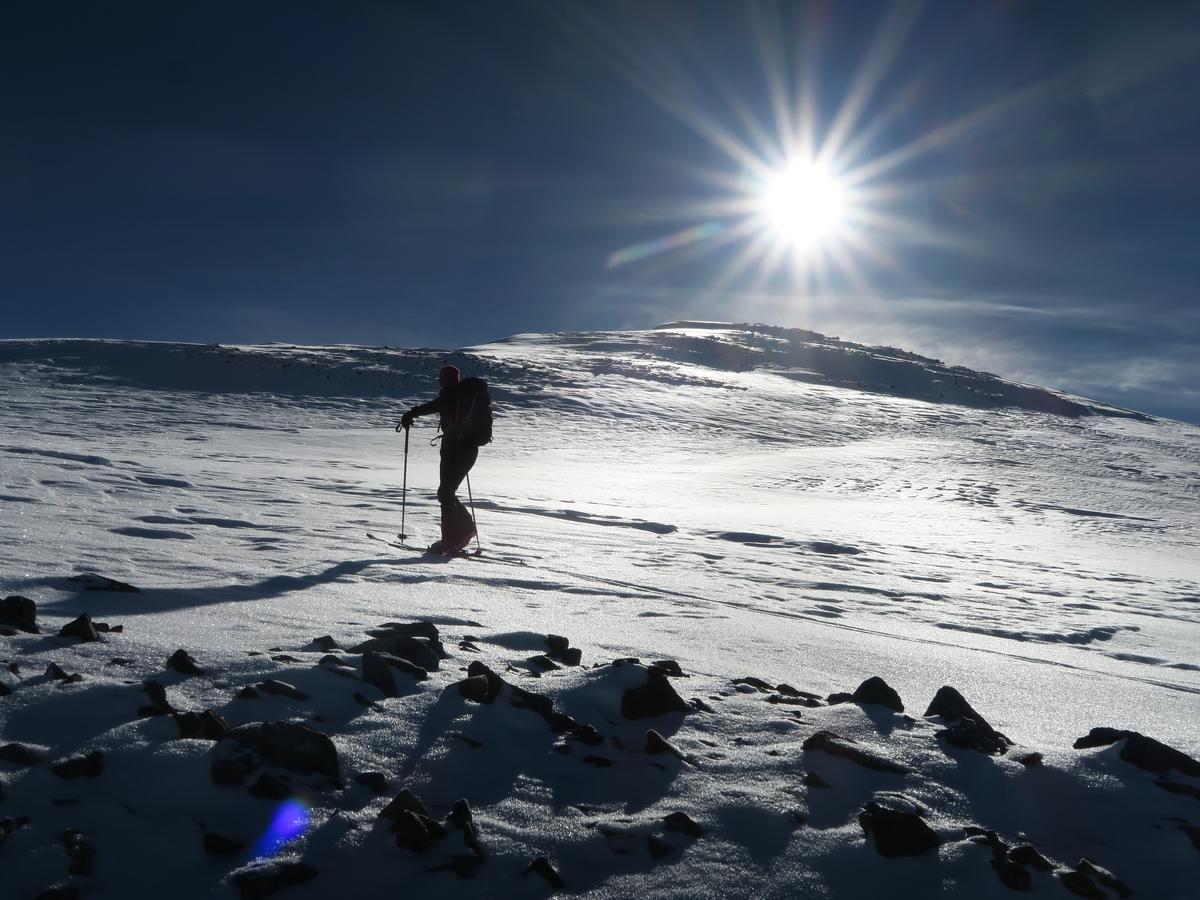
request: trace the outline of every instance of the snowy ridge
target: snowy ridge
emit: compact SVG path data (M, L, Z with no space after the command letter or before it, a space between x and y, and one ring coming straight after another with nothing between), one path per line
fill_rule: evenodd
M869 348L795 329L679 321L651 331L519 336L459 351L272 345L236 347L78 340L0 342L0 597L23 596L0 610L0 854L14 898L65 885L93 897L327 896L331 889L379 894L400 882L420 894L538 898L559 890L582 897L843 897L901 890L908 896L1006 897L1017 888L1048 896L1192 897L1200 868L1200 721L1199 430L884 348ZM497 411L496 436L471 476L484 553L478 560L432 560L369 538L399 531L401 444L392 427L403 409L431 395L435 369L447 360L490 381ZM419 542L436 533L436 456L424 421L411 435L406 530ZM84 612L105 628L58 636ZM283 754L258 723L284 723L278 743L306 754ZM942 685L954 686L972 709L946 707Z

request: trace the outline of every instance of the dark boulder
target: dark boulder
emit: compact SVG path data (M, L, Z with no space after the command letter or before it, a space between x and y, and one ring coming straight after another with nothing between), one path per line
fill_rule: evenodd
M863 748L850 739L844 738L830 731L819 731L805 740L802 746L805 752L820 751L849 760L866 768L881 772L900 774L907 774L911 771L905 766Z
M355 782L367 787L377 794L382 794L386 792L388 784L386 775L380 772L373 771L360 773L353 778Z
M650 669L657 670L670 677L687 677L681 668L678 662L674 660L658 660L652 662L649 666Z
M80 829L67 829L61 836L61 841L67 854L68 862L68 873L75 875L91 875L94 871L95 848L86 839Z
M198 667L194 658L184 648L178 648L168 659L166 663L167 667L186 675L204 675L203 670Z
M1003 734L992 728L985 718L973 708L957 690L950 686L943 686L936 694L924 715L939 717L947 724L947 728L938 732L937 736L954 746L974 750L991 755L1004 755L1013 743Z
M704 834L704 829L693 820L685 813L677 811L666 816L663 821L666 830L680 833L692 838L698 838Z
M746 676L733 679L732 684L736 686L742 685L751 687L761 692L773 692L775 687L759 678L751 676Z
M1118 754L1122 760L1145 770L1162 774L1174 769L1185 775L1200 778L1200 762L1178 750L1137 732L1110 728L1097 727L1092 729L1089 734L1076 740L1073 745L1075 750L1110 745L1125 738L1125 743Z
M26 766L36 765L41 762L40 756L29 748L22 744L14 742L0 745L0 761Z
M172 714L177 725L180 739L198 739L214 741L219 741L228 736L230 729L222 717L211 709L207 709L199 712L185 712Z
M150 703L139 708L138 715L144 717L166 715L175 711L167 699L165 688L162 684L156 681L143 682L142 689L149 697Z
M89 615L84 613L60 629L59 636L75 638L83 642L94 642L99 640L98 633Z
M40 630L36 623L36 617L37 611L35 601L19 595L11 595L0 601L0 624L28 633L39 634Z
M257 689L263 693L279 696L284 696L289 698L302 701L310 699L310 696L289 683L273 679L268 679L256 685Z
M871 801L864 806L858 818L865 835L874 837L877 852L886 857L914 856L936 849L941 843L937 835L916 812L892 809Z
M557 889L563 889L568 887L546 857L537 857L523 872L523 876L527 876L530 874L538 874L544 879L553 887Z
M675 712L687 713L692 709L677 693L666 676L661 671L647 670L649 677L642 686L626 690L622 696L621 709L622 718L635 719L656 717Z
M552 653L560 653L568 649L570 645L569 639L563 636L550 634L545 637L545 643Z
M212 752L212 776L215 784L242 784L252 771L264 765L276 766L287 771L304 775L319 774L336 783L340 783L340 765L336 747L328 736L300 723L286 722L267 722L242 725L231 730L226 738L217 743Z
M394 818L395 843L399 847L420 853L428 849L448 834L442 825L426 815L408 810L400 810Z
M130 584L106 577L95 573L86 572L67 578L69 582L80 584L86 591L137 593L141 593L140 589Z
M846 692L835 692L827 696L826 701L827 705L838 705L853 702L853 694Z
M649 754L671 754L683 760L683 754L672 744L656 730L651 729L646 732L645 741L645 752Z
M881 705L901 714L904 710L904 706L898 693L881 678L876 675L861 683L852 695L853 701L858 704L870 704Z
M461 680L454 685L460 695L472 702L483 704L493 702L496 694L491 691L487 678L482 675L478 675Z
M104 766L104 753L98 750L81 756L72 757L50 766L50 771L57 776L64 779L72 779L82 777L97 777L102 774Z
M331 652L340 648L336 640L331 635L326 635L315 638L312 643L320 650L327 653Z
M401 813L405 811L428 817L428 811L420 799L408 789L402 789L393 800L388 803L380 812L379 816L394 820L398 819Z

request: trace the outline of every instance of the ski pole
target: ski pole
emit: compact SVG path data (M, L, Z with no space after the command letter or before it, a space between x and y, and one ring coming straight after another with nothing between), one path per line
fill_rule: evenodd
M471 508L472 519L475 521L475 526L476 532L475 536L477 547L477 554L481 553L481 546L478 533L478 527L473 500L473 497L470 483L469 472L466 475L466 481L468 489L468 495Z
M407 536L405 532L406 500L407 474L408 449L409 445L409 428L405 426L404 457L402 491L402 526L399 536L401 540L406 540Z

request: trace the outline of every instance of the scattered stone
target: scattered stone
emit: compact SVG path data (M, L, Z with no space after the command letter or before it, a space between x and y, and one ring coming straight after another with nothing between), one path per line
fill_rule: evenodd
M578 648L568 648L559 652L549 654L555 659L567 666L580 666L582 659L582 651Z
M756 677L747 676L738 678L733 680L732 684L737 685L745 685L756 689L761 692L769 693L775 690L774 686Z
M435 843L445 837L448 832L442 825L426 815L408 810L400 810L394 818L395 842L398 847L420 853L428 849Z
M173 717L178 727L180 739L198 739L214 741L219 741L228 736L230 729L222 717L211 709L207 709L199 712L192 712L174 713Z
M156 681L143 682L142 689L150 699L150 704L140 707L138 712L139 716L145 717L170 714L175 711L167 699L164 686Z
M1011 890L1028 891L1032 890L1032 876L1024 867L1004 857L991 859L991 865L1001 882Z
M599 768L607 768L613 766L613 761L609 758L601 756L592 755L583 757L582 762Z
M936 733L937 737L956 747L973 750L990 755L1004 755L1012 745L1011 740L990 726L984 717L973 708L957 690L949 686L944 686L939 689L924 715L940 717L949 727Z
M1137 732L1110 728L1098 727L1092 729L1089 734L1076 740L1073 747L1079 749L1110 745L1124 738L1125 742L1119 753L1120 758L1142 769L1161 774L1173 769L1192 777L1200 777L1200 762L1178 750Z
M858 818L865 835L874 835L876 850L885 857L914 856L937 848L941 841L936 834L917 813L887 808L874 801L870 801L863 808Z
M622 696L621 715L627 719L637 719L655 717L674 712L688 713L692 708L678 695L668 679L661 671L647 669L649 677L643 686L626 690Z
M562 667L556 663L547 655L543 654L539 654L529 658L526 662L539 668L546 671L562 669Z
M707 713L713 713L714 711L712 707L700 698L694 698L689 701L691 708L696 711Z
M821 702L817 699L776 694L772 694L766 698L769 703L781 705L794 706L802 706L808 708L813 708L821 706Z
M899 713L904 713L904 706L898 693L892 688L879 676L873 676L862 683L852 694L854 702L860 704L872 704L881 705Z
M645 741L645 752L649 754L660 754L667 753L683 759L684 755L672 744L656 730L651 729L646 732Z
M845 692L836 692L829 695L826 699L827 704L832 705L837 705L845 703L853 702L853 694Z
M272 661L283 663L298 663L302 661L298 658L287 654L278 654L270 657Z
M669 855L674 851L675 847L668 842L654 835L649 835L646 841L647 850L652 858L659 859Z
M532 873L537 874L544 878L551 886L557 889L563 889L568 887L546 857L538 857L523 871L523 877Z
M76 829L68 829L62 834L60 839L67 852L68 860L68 873L75 875L93 875L94 868L95 848L87 842L80 830Z
M103 772L104 760L104 752L97 750L82 756L72 757L50 766L50 771L60 778L69 779L81 777L97 777Z
M906 767L862 748L850 739L844 738L832 732L823 730L814 734L804 741L802 746L805 751L819 750L851 761L875 771L900 774L907 774L911 771Z
M382 773L373 771L360 773L353 778L355 782L367 787L377 794L384 794L387 790L388 784L387 777Z
M6 762L18 765L31 766L41 763L41 757L25 745L18 743L9 743L0 746L0 761Z
M678 662L674 660L665 659L651 662L648 668L660 671L669 677L689 677L682 670Z
M127 667L133 663L133 660L121 657L112 657L107 665L114 665L123 667Z
M313 644L320 650L328 653L341 648L336 640L331 635L324 635L314 639Z
M242 852L246 847L245 843L214 832L206 832L203 836L203 847L208 854L223 857L234 856Z
M1085 873L1073 870L1058 872L1058 877L1066 888L1072 892L1089 900L1106 900L1107 894L1094 883Z
M1081 858L1075 869L1088 876L1110 890L1114 891L1122 900L1132 896L1133 892L1124 882L1114 876L1113 873L1086 858Z
M279 696L285 696L289 698L302 701L311 699L308 694L296 688L295 686L285 682L273 679L268 679L256 685L257 689L263 693Z
M470 652L482 652L479 647L470 641L467 640L463 640L459 642L458 646L460 650Z
M351 653L381 652L402 658L427 671L439 670L441 659L447 657L437 636L437 628L430 623L415 623L407 627L393 623L371 633L383 634L349 649Z
M831 787L830 783L816 773L810 771L805 775L804 784L811 788L823 789Z
M392 801L380 811L379 816L397 821L401 813L407 811L428 818L428 811L424 805L417 796L407 789L402 789Z
M1022 765L1028 768L1042 765L1044 758L1043 754L1039 752L1031 752L1016 756L1015 760Z
M448 816L448 821L455 827L463 833L465 844L476 854L482 857L482 849L479 843L477 830L474 822L473 815L468 803L465 799L460 799L454 803Z
M261 694L253 687L248 685L244 687L235 695L237 699L259 699Z
M1007 857L1012 861L1021 865L1027 865L1042 872L1052 872L1056 866L1031 845L1019 845L1008 850Z
M482 704L494 702L494 695L490 690L488 679L480 675L470 677L456 683L458 693L468 700Z
M198 667L194 658L184 649L180 648L167 659L167 667L186 675L201 675L205 673Z
M217 743L213 749L211 772L214 783L225 785L242 785L252 771L264 764L273 765L293 773L322 775L336 784L340 783L340 765L336 747L328 736L300 723L288 722L247 723L232 729L226 738Z
M0 624L28 633L39 634L40 630L36 623L36 605L33 600L19 595L11 595L0 601Z
M698 838L704 834L704 829L693 820L684 812L674 812L666 816L663 821L666 830L680 833L692 838Z
M545 639L545 643L551 652L556 653L560 653L568 649L570 645L569 638L560 635L548 634Z
M280 862L256 863L234 874L231 880L237 888L243 900L258 900L285 889L311 880L318 875L318 870L308 864L292 861L294 862Z
M88 614L84 613L60 629L59 636L76 638L83 642L95 642L99 640L98 634Z
M60 667L57 663L51 662L46 669L44 675L54 680L67 680L69 677L68 673Z
M581 724L567 734L570 739L579 741L588 746L598 746L604 743L605 739L603 735L596 729L592 726L587 724Z
M124 592L129 593L141 593L140 589L132 585L91 572L84 572L68 578L67 581L83 585L85 590L90 591Z
M112 625L102 622L93 622L93 624L98 633L123 633L123 625Z

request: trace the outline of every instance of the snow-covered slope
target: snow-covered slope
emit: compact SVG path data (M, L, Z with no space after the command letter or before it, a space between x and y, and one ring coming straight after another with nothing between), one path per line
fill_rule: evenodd
M461 351L271 345L238 347L67 340L0 342L0 595L32 599L42 634L0 636L0 752L0 774L0 861L14 898L62 883L94 897L255 895L234 872L316 877L286 889L293 898L357 889L372 897L396 886L474 896L546 896L552 885L528 864L544 855L572 893L584 896L859 896L888 884L913 896L1004 897L1015 883L1058 897L1083 884L1116 896L1079 858L1096 860L1143 897L1189 898L1199 877L1200 778L1178 759L1130 737L1078 750L1071 745L1098 725L1141 732L1193 756L1200 752L1200 429L961 369L890 348L869 348L797 330L680 321L649 332L525 335ZM437 367L448 361L491 382L497 432L471 476L484 557L436 561L368 537L400 531L402 439L391 430L401 411L430 396ZM219 725L161 714L211 709L227 724L300 722L331 738L339 773L321 775L322 744L303 760L232 787ZM389 622L435 624L447 655L433 668L428 645L388 644L430 664L425 681L394 669L395 697L364 681L381 661L352 650ZM423 421L410 444L406 529L417 543L436 537L436 454ZM961 748L993 730L938 735L959 717L922 715L940 686L952 686L1013 745L1002 754ZM902 859L881 856L891 818L868 804L919 813L940 846ZM426 820L378 814L405 787L449 830L422 852L407 849ZM631 719L625 692L668 683L689 709ZM87 643L56 634L81 612L120 629ZM899 692L904 712L882 692L828 705L874 675ZM880 771L836 753L862 749L907 771ZM546 634L564 635L582 655L547 658ZM142 589L102 592L78 573L98 573ZM681 675L665 678L627 659L678 661ZM1044 872L1011 847L1033 843L1057 868ZM165 665L183 647L204 672L189 676ZM86 776L62 778L50 765L76 756ZM648 728L679 752L646 753ZM270 692L272 679L295 687L305 698ZM354 777L380 772L382 796ZM215 834L246 846L226 854ZM312 640L330 635L334 660ZM910 841L924 832L900 815Z

